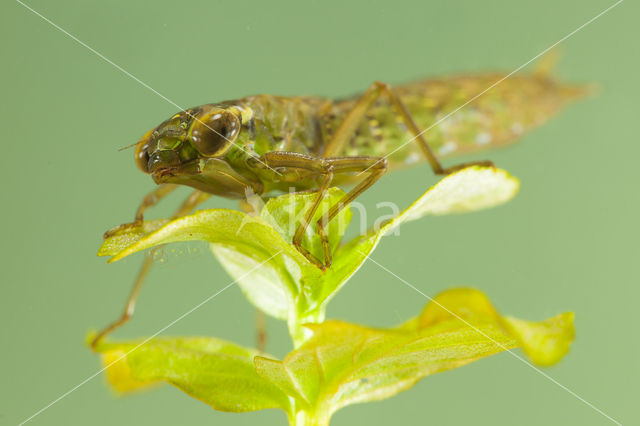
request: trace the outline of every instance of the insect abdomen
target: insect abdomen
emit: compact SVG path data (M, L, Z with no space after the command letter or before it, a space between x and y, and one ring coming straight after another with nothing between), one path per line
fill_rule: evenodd
M524 132L543 123L569 102L585 94L587 90L582 87L562 85L547 76L531 75L509 77L500 82L506 75L496 74L471 75L421 81L398 87L394 89L410 111L419 128L423 130L425 138L436 154L440 156L470 152L489 147L505 145L515 140ZM389 156L390 164L397 166L411 163L422 159L416 143L407 143L413 136L392 109L386 98L381 98L372 108L364 121L341 155L354 155ZM334 111L339 111L330 127L339 124L339 116L344 116L356 100L351 99L335 103ZM496 85L460 109L467 102L495 84Z

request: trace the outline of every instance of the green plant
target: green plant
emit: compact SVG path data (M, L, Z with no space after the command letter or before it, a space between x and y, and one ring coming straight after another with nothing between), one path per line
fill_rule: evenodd
M282 360L232 343L209 337L156 338L138 341L100 343L96 350L102 354L110 382L116 390L124 392L144 387L157 382L168 382L218 410L240 412L271 408L284 409L291 425L326 425L335 411L349 404L384 399L410 387L425 376L461 366L480 358L520 346L534 363L545 366L555 363L567 352L574 333L572 313L565 313L541 322L531 322L498 314L484 294L475 289L453 289L436 296L419 315L398 326L387 329L375 329L333 320L324 321L326 306L367 258L383 236L404 222L431 215L467 212L490 207L507 201L515 195L519 187L518 181L503 171L490 168L470 167L444 178L398 216L344 244L340 242L352 215L347 207L327 229L335 261L329 270L322 272L290 245L291 233L309 201L310 194L287 195L271 199L256 217L235 210L217 209L205 210L169 222L165 220L146 221L140 229L123 231L106 240L98 254L113 256L110 262L148 248L179 241L208 240L214 254L242 289L249 301L268 314L286 321L295 349ZM310 228L303 243L314 255L322 250L317 234ZM333 188L324 201L324 207L333 204L344 193Z

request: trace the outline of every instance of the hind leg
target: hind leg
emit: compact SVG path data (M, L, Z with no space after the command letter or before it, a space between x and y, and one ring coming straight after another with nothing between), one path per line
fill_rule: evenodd
M447 168L443 168L440 162L425 139L423 133L419 128L401 99L397 96L390 85L380 82L375 82L365 91L338 127L327 144L323 154L324 158L339 156L343 151L345 146L365 117L367 112L383 94L387 99L396 113L414 136L410 141L416 141L435 174L441 175L450 173L472 165L493 166L493 162L487 161L471 162ZM359 173L370 170L368 168Z

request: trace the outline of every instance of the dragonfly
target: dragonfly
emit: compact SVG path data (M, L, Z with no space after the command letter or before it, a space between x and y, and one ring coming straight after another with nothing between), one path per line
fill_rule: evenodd
M180 111L143 135L135 145L135 162L140 170L151 177L158 187L142 199L133 221L107 231L106 238L123 229L141 227L146 211L179 187L189 186L194 190L174 213L173 218L187 215L211 195L242 200L248 192L263 196L289 191L312 191L316 194L306 211L292 238L292 243L305 258L322 270L330 268L332 258L325 229L328 223L343 209L374 184L386 173L425 160L436 175L445 175L473 165L493 167L492 161L475 161L444 167L439 158L455 154L464 154L510 144L525 132L543 123L570 102L585 94L585 87L560 83L544 67L532 73L505 77L504 73L467 74L422 80L396 87L377 81L360 95L337 100L314 96L289 96L259 95L204 105ZM323 258L318 258L303 246L303 238L328 190L332 186L352 187L341 199L320 216L314 225L323 246ZM106 335L127 322L133 313L142 282L154 260L147 255L121 317L98 334L93 341L94 346Z

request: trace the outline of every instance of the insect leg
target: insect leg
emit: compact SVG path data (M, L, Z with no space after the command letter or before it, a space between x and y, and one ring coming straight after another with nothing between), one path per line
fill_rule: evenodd
M176 189L179 186L175 184L161 184L156 189L145 196L137 210L133 222L122 224L105 232L104 237L105 239L111 236L117 232L126 229L139 227L142 224L144 216L144 212L149 208L157 204L162 199Z
M317 190L317 195L313 201L312 205L308 208L300 224L296 230L292 239L292 243L301 254L321 269L325 269L324 264L314 255L302 246L302 240L306 230L319 207L333 179L333 167L327 159L315 157L303 154L291 152L276 151L267 153L260 157L260 162L257 161L253 162L253 167L261 168L266 166L277 170L281 170L283 175L296 170L304 171L308 172L309 176L317 177L320 181Z
M146 277L153 263L153 257L152 253L147 253L140 270L137 276L131 291L127 299L123 313L118 319L100 331L91 342L91 348L95 348L104 337L123 325L130 320L135 310L137 298ZM196 190L186 199L173 215L173 218L184 216L194 209L198 205L207 199L212 195Z
M327 211L317 222L317 228L322 242L325 258L324 267L327 268L331 266L332 258L329 245L328 237L326 234L326 226L339 212L370 187L387 171L387 162L385 158L364 156L362 157L340 157L328 158L327 161L332 165L335 174L367 172L365 178Z
M390 85L379 82L373 84L377 86L384 92L394 108L405 124L414 135L414 139L421 149L435 174L442 174L446 175L469 166L475 165L493 167L495 165L490 161L478 161L459 164L448 168L443 168L439 161L426 141L424 137L424 132L419 129L405 105L393 90Z
M356 103L343 120L335 131L326 145L322 155L325 158L339 156L347 143L351 138L364 118L368 110L379 98L382 93L381 87L375 82L363 93Z
M384 94L388 99L395 111L400 117L409 130L414 134L414 139L419 146L435 174L447 174L471 165L493 166L493 163L487 161L473 162L462 164L447 168L443 168L439 161L427 143L423 136L423 132L419 129L405 105L392 89L390 85L380 82L375 82L367 89L335 131L331 139L327 144L322 157L333 157L341 153L345 145L350 139L365 116L368 109Z

